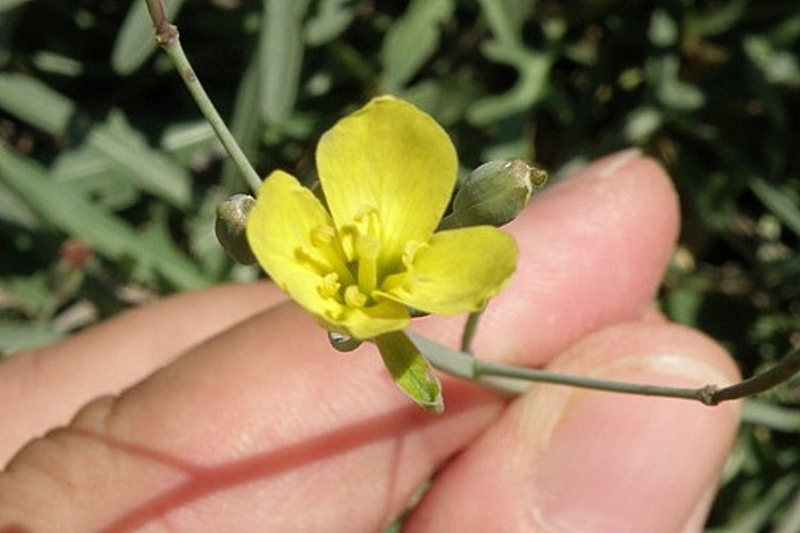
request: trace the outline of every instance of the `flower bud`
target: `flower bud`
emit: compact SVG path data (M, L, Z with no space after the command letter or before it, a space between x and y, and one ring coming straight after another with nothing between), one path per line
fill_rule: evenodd
M256 259L252 252L246 237L246 225L248 213L255 203L255 199L251 196L244 194L236 194L218 205L216 212L215 232L218 240L227 253L237 262L244 265L256 264Z
M480 225L502 226L515 218L527 204L533 191L542 187L547 179L547 174L544 170L530 166L520 159L490 161L480 166L469 175L456 193L453 206L454 225L458 227Z

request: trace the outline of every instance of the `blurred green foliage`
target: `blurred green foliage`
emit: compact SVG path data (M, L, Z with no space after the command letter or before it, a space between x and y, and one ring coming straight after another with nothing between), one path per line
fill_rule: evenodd
M800 11L795 0L670 0L659 2L608 0L374 0L219 0L182 2L167 2L196 71L260 173L281 167L312 181L314 140L337 119L378 92L394 92L431 112L451 132L466 169L498 157L522 157L546 168L556 177L596 157L635 144L662 161L672 175L684 206L682 239L664 283L661 302L671 318L703 329L730 349L747 375L777 360L790 346L800 344L800 255L797 251L800 224ZM0 351L46 343L147 298L233 279L251 279L257 271L232 265L213 240L214 206L228 195L246 190L244 181L228 163L165 56L157 52L142 0L0 0ZM800 381L796 380L746 405L745 421L709 523L714 531L800 531Z

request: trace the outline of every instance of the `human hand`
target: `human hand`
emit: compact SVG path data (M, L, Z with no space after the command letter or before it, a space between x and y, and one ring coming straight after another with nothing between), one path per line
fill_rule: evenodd
M408 531L562 531L667 532L700 530L737 425L736 404L709 407L674 399L636 397L539 384L511 401L465 381L443 378L445 413L439 417L424 413L395 388L371 344L347 355L330 349L324 331L269 283L221 287L165 300L131 312L55 346L30 354L14 356L0 364L0 405L4 405L0 453L5 460L33 436L65 423L78 407L98 395L70 423L23 447L0 477L0 531L328 531L378 531L402 511L416 489L436 472L432 486L406 521ZM664 321L651 303L676 239L678 216L675 194L661 168L630 150L604 159L541 192L523 215L507 227L521 246L518 273L485 312L473 346L481 358L609 379L687 386L734 381L738 374L724 350L700 333ZM446 344L456 345L464 317L416 319L415 328Z

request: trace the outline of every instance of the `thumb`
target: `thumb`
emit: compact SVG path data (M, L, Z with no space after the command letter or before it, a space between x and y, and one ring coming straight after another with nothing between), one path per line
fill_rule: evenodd
M440 523L456 530L568 531L665 532L700 530L737 426L737 403L710 407L682 400L623 395L548 385L535 385L506 411L503 416L469 451L452 463L421 506L413 524L425 524L424 530L438 530L430 525ZM736 379L737 372L724 350L702 334L684 327L650 320L613 326L588 337L558 357L551 368L565 373L589 375L606 379L675 386L697 387L710 383L720 384ZM489 499L480 506L469 505L478 486Z

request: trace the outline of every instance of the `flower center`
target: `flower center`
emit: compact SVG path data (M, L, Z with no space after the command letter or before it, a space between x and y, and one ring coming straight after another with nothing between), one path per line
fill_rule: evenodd
M323 276L317 289L322 297L331 298L348 307L364 307L376 303L373 294L380 286L382 274L380 271L379 258L381 250L380 233L380 222L376 208L365 206L354 219L352 224L343 227L337 232L335 228L329 225L321 225L311 230L310 239L313 250L304 250L299 253L307 264Z

